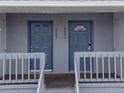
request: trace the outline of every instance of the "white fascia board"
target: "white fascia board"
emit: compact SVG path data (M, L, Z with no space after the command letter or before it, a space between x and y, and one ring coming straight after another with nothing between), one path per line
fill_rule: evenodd
M75 1L57 1L59 2L55 1L0 1L0 7L124 7L124 1L77 1L79 2Z

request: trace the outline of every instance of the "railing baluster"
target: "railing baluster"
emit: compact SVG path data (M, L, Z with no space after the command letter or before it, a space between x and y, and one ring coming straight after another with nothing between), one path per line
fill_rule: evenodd
M104 57L102 53L102 80L104 81L105 76L104 75Z
M114 76L115 80L117 79L116 72L116 55L114 53L114 74L115 72Z
M16 72L15 76L16 82L18 79L18 62L17 64L18 58L16 54L15 61L15 71L16 69L15 74Z
M5 55L3 55L3 82L5 82Z
M82 54L77 55L74 59L76 60L77 64L76 65L77 69L78 79L82 78L81 77L81 72L80 74L81 67L80 69L81 65L80 62L81 64L80 56L84 57L84 55ZM84 60L84 59L83 58L83 60Z
M11 82L11 64L12 58L11 60L11 55L9 55L8 59L9 57L9 82Z
M22 54L22 81L24 81L24 56Z
M38 57L34 56L34 80L36 80L36 70L37 72L36 65L36 58Z
M108 53L108 77L109 81L111 77L110 68L110 55Z
M83 58L84 58L84 80L86 80L86 59L85 54Z
M28 82L30 79L30 58L29 54L27 58L28 60Z
M91 54L89 55L90 59L90 79L92 82L92 55Z
M96 59L96 80L98 80L98 59L97 55L95 55Z
M120 53L120 78L122 81L123 77L122 66L122 55Z

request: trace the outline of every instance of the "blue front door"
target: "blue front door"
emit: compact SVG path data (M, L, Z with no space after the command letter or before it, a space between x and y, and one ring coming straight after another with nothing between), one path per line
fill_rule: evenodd
M89 51L91 50L89 46L91 46L91 22L89 21L69 21L69 69L70 71L74 70L74 52L77 51L83 51L81 52L86 51L84 52ZM82 71L84 69L83 64L83 63L80 65ZM89 61L87 61L87 71L89 68Z
M53 31L52 22L50 21L31 21L30 23L29 21L30 36L30 52L42 52L46 53L46 64L45 69L49 70L52 69L53 58L52 54L53 56L53 34L52 36ZM33 69L33 67L34 63L32 61L31 65Z

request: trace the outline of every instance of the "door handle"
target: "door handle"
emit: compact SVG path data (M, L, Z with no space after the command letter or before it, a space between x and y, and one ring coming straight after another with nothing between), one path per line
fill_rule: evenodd
M32 53L33 51L32 46L31 45L30 50Z
M88 50L91 51L92 47L91 42L89 42L89 45Z
M91 46L90 47L89 45L88 50L91 51Z

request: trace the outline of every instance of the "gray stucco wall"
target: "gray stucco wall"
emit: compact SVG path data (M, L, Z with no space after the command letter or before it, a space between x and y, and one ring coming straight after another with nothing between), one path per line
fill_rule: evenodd
M113 20L114 24L114 46L116 51L124 51L124 13L114 13L114 22Z
M0 53L4 53L5 52L6 44L5 39L6 41L5 36L6 30L5 32L6 28L6 25L5 27L6 23L6 15L4 14L0 14ZM2 73L2 62L0 58L0 76Z
M68 71L68 21L71 20L89 20L93 21L93 29L92 33L93 49L95 51L112 51L113 49L113 14L111 13L92 13L88 14L7 14L7 52L27 52L28 46L28 25L27 25L29 20L53 20L53 58L53 67L54 73L67 73ZM55 36L55 32L56 28L58 31L58 37L56 40ZM67 38L65 40L64 35L64 30L66 27L66 36Z
M124 13L121 13L117 12L119 13L114 13L113 16L113 26L114 40L114 49L115 51L119 51L124 52ZM120 67L118 65L117 67L118 71ZM124 64L123 63L123 65L124 65ZM123 73L124 75L124 72Z
M6 26L5 27L6 23L6 18L5 14L0 14L0 52L4 52L6 46L5 42L6 44L5 40L5 36L6 30L5 32L6 28L5 30Z

